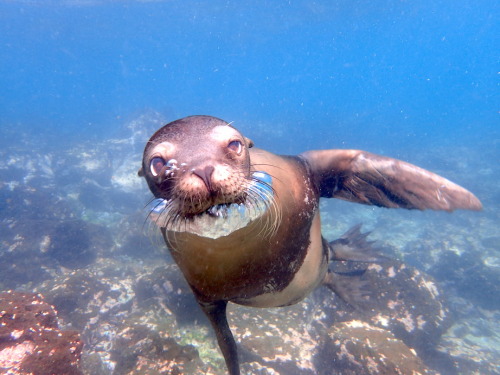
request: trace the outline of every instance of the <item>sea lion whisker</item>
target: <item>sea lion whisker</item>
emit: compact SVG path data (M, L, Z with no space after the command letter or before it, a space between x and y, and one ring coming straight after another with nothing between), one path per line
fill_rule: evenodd
M263 216L265 221L257 234L258 236L269 237L273 235L279 224L281 215L276 215L276 205L274 201L274 194L266 190L257 190L255 185L250 185L248 192L248 204L246 205L250 210L254 210L254 215ZM269 215L266 211L273 210L274 214ZM264 204L264 209L263 211L262 204ZM264 200L263 195L265 195Z
M266 198L269 198L271 196L275 196L277 195L277 191L273 188L272 184L258 179L253 177L252 180L254 182L265 186L266 189L262 189L262 191L265 195L266 193ZM272 193L267 193L269 192L267 191L271 189ZM275 177L270 176L273 178ZM267 195L269 194L269 197Z
M258 209L259 203L264 204L265 204L264 200L263 200L261 195L256 191L254 186L249 186L245 202L245 207L248 207L248 209L253 210L253 214L256 215Z
M252 168L256 170L259 170L259 168L255 168L255 166L273 167L279 170L283 169L272 164L252 164ZM267 174L271 176L273 180L277 180L278 181L283 182L282 180L270 171L266 171Z
M271 207L275 207L275 203L274 201L277 194L275 190L272 185L264 181L258 179L254 179L254 184L251 184L248 189L251 196L259 203L264 204L266 211L270 209ZM259 184L264 186L265 188L256 187L255 183Z
M267 163L251 163L251 167L260 166L272 167L280 169L283 169L273 164Z
M147 214L143 222L142 229L143 231L146 224L151 222L150 219L151 216L154 210L154 207L153 209L149 209ZM147 210L150 205L157 199L155 198L153 199L151 199L143 208L143 210ZM160 204L159 202L158 206ZM156 205L155 208L157 207Z
M175 203L173 201L170 205L165 208L162 214L162 218L163 220L160 226L168 230L171 230L171 228L175 227L176 223L178 220L179 213Z
M272 220L270 224L270 227L268 235L269 237L273 237L277 231L281 223L282 217L282 213L280 209L280 205L278 203L279 198L280 197L275 194L274 194L271 199L270 206L269 210L270 209L272 213L268 215L268 220Z
M159 198L153 197L152 198L148 200L148 201L143 207L143 209L147 209L148 206L152 204L152 203L158 199Z
M164 204L164 201L162 200L157 200L157 198L153 198L155 199L152 199L142 208L149 211L144 221L143 225L147 222L148 222L152 220L151 217L155 211L156 210L163 204ZM157 202L152 208L151 206L153 202L154 202L157 201Z
M280 171L284 171L285 169L279 166L273 164L261 163L252 163L251 166L251 168L255 170L259 170L260 168L257 167L265 167L267 173L271 175L273 174L268 170L269 166L270 168L274 168Z
M165 207L159 216L157 221L157 225L161 228L163 228L167 227L167 223L169 219L171 216L171 207Z
M162 206L165 202L165 200L158 200L158 203L155 204L154 207L150 208L147 216L143 224L143 230L149 235L147 235L151 242L156 248L160 248L160 237L158 234L162 227L162 222L168 211L170 209L168 204L164 205L166 206L159 211L158 212L158 208ZM150 206L154 201L158 199L153 199L149 204Z
M272 220L267 236L273 237L281 222L282 218L282 213L280 209L280 205L278 204L279 196L275 190L272 186L267 186L271 189L272 193L266 190L265 193L267 194L266 205L266 209L273 211L267 215L268 220Z

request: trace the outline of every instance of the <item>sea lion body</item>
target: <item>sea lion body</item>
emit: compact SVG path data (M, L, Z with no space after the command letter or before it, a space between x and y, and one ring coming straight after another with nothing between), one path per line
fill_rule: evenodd
M192 289L197 300L213 326L230 375L240 374L236 345L226 319L226 307L228 302L258 307L273 307L293 304L301 300L318 285L323 284L343 298L348 299L348 291L335 283L336 276L328 267L329 258L340 260L372 261L376 260L362 234L350 245L346 238L329 243L322 237L319 208L319 197L338 198L359 203L395 208L452 210L457 209L481 210L481 203L472 193L441 177L408 163L358 150L331 150L311 151L295 156L281 156L253 147L253 143L226 122L209 116L192 116L167 124L156 132L146 145L140 175L145 177L151 191L159 199L150 216L163 233L167 246ZM358 228L349 232L349 236L359 234Z
M298 157L281 157L260 149L252 148L250 154L251 161L274 178L272 184L274 190L279 192L278 197L274 204L280 206L268 209L264 214L245 227L219 238L209 238L188 232L163 231L169 247L176 250L172 254L199 299L209 301L224 300L250 306L267 307L283 306L298 302L321 282L327 269L328 261L328 248L324 245L321 235L320 220L318 206L319 192L310 179L306 163ZM273 229L273 223L280 219L280 225ZM289 183L292 181L303 181L299 184ZM219 222L225 218L218 218Z

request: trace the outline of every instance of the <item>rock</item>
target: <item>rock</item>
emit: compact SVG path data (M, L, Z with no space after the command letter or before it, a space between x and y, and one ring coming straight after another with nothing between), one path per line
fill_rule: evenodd
M0 151L0 288L41 291L49 303L57 307L59 325L79 330L85 345L81 355L80 370L89 375L178 373L227 375L226 369L211 329L180 272L173 263L158 230L149 227L144 209L150 197L142 179L136 175L144 145L152 132L164 123L160 115L150 112L131 121L112 137L91 141L79 140L56 149L32 133L20 133L17 124L8 139L16 140ZM229 321L237 341L244 346L242 372L263 375L295 375L332 374L343 368L334 358L338 353L333 334L341 337L366 371L370 354L378 369L390 373L411 364L440 370L444 374L498 374L499 345L497 341L499 276L497 212L491 204L498 201L498 193L491 184L482 184L492 191L483 190L485 209L479 222L476 217L463 214L409 213L402 211L373 210L333 200L322 200L323 234L332 239L360 221L376 230L373 234L386 249L385 254L406 261L354 266L337 261L335 270L352 274L369 267L362 277L369 299L350 306L322 287L315 291L304 301L294 306L272 309L256 309L230 304L228 310ZM387 349L381 344L384 340L395 345L390 348L405 354L404 361L382 362L376 353ZM33 342L28 340L3 354L2 361L33 352ZM424 362L415 361L411 355L413 348ZM348 285L358 277L344 275ZM454 314L450 314L444 294L450 301ZM362 322L362 327L347 327L354 321ZM361 341L363 335L373 338L369 343ZM449 163L449 149L441 153Z
M38 291L43 292L49 302L54 305L59 312L60 318L67 324L78 330L87 329L100 319L114 319L130 311L133 303L134 294L131 285L133 279L125 277L116 262L106 259L101 259L99 269L81 269L71 271L47 281L38 287Z
M298 374L303 375L316 374L324 369L323 352L328 350L323 343L328 341L332 334L332 327L342 327L342 324L357 321L372 334L381 340L388 337L397 341L401 348L410 348L415 349L412 357L420 356L427 364L420 361L417 367L426 370L437 356L441 362L443 355L436 351L441 336L453 322L439 288L429 276L396 260L391 260L381 264L370 264L361 279L365 281L364 290L369 293L369 298L355 306L350 306L325 288L320 288L304 301L294 306L275 309L254 309L230 305L229 312L229 321L236 338L244 346L259 357L243 367L252 373L273 374L277 372L283 374ZM396 374L400 365L394 357L393 366L384 369ZM339 264L338 271L350 271L349 265ZM331 362L328 368L332 371L337 371L337 362ZM340 276L348 280L356 280L357 276ZM363 350L354 355L367 355ZM362 358L355 357L356 361L362 362ZM443 361L447 363L451 360L446 357Z
M457 294L470 300L477 305L485 309L496 310L500 310L500 264L498 255L499 243L496 247L482 251L473 249L469 246L462 251L445 251L441 252L438 260L434 266L429 270L437 279L447 283L457 290ZM477 293L479 289L482 293Z
M369 296L357 306L349 306L338 298L324 298L323 308L327 315L323 320L325 325L338 322L357 320L361 320L380 328L385 329L393 333L396 338L403 340L406 345L413 348L425 356L427 352L432 352L439 341L441 336L452 324L452 319L440 289L432 278L424 273L397 260L390 260L380 264L371 264L367 266L366 271L360 278L365 282L363 289ZM348 271L348 265L341 264L337 271ZM323 290L321 295L325 295ZM359 263L356 267L360 267Z
M498 321L500 318L500 312L485 310L481 311L474 307L474 311L469 316L458 321L449 329L443 337L438 349L441 352L449 356L454 364L458 374L469 374L496 375L500 374L500 364L498 360L500 357L500 338L496 332L498 331Z
M77 331L62 331L58 328L57 315L53 307L46 303L40 294L10 292L0 293L0 369L2 373L13 374L26 374L49 375L54 374L77 375L83 374L78 368L83 344Z
M198 353L194 347L190 345L179 345L173 338L162 336L159 331L153 330L149 327L145 325L136 324L131 326L126 326L118 332L111 353L111 359L115 364L114 373L119 374L141 375L146 374L180 374L193 374L197 368L202 366Z
M0 195L3 199L3 207L0 211L0 220L4 223L0 227L0 288L7 289L14 289L29 283L38 284L44 280L52 278L60 266L73 269L85 267L94 262L97 256L112 247L111 234L107 228L79 219L69 203L54 195L45 191L19 186L11 189L0 182Z
M51 236L56 226L66 220L76 219L68 205L52 195L42 191L24 186L12 186L0 183L0 195L3 205L0 211L0 239L0 289L14 289L29 282L38 283L52 276L47 266L52 267L56 266L55 262L46 253L51 241Z
M190 325L201 323L208 325L208 320L200 308L194 297L190 288L180 271L176 265L167 265L163 267L157 267L149 273L142 275L134 284L134 290L138 302L143 308L151 304L157 304L159 299L164 304L164 308L176 319L177 324L181 326Z
M414 350L406 346L403 341L396 338L388 331L363 322L354 320L349 322L344 322L336 324L329 330L327 339L323 342L316 358L317 374L322 375L340 374L345 375L373 375L377 374L392 375L436 374L426 367Z
M167 301L173 309L187 308L182 303L193 298L189 293L184 280L178 278L180 285L176 284L174 275L181 272L174 265L152 268L138 264L134 270L110 259L100 259L96 265L88 268L71 271L43 283L40 289L46 292L48 300L56 306L65 324L80 329L85 343L85 351L81 359L86 373L91 374L204 374L214 373L211 365L204 364L200 358L198 352L190 343L203 343L209 336L209 328L195 326L185 329L179 326L171 310L165 305ZM204 317L197 305L194 305L194 316ZM193 319L188 322L193 325ZM139 268L143 273L139 274Z

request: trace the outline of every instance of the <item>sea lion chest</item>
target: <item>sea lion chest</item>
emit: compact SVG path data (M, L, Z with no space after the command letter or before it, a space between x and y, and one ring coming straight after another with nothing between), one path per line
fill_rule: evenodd
M321 235L318 205L318 192L313 184L306 164L299 157L282 157L257 149L252 149L251 158L252 164L256 170L264 171L272 177L273 198L263 215L250 222L245 226L225 235L216 238L203 236L199 233L163 231L167 243L175 260L198 298L203 301L226 300L245 305L267 307L289 305L301 300L322 280L327 267L327 252L324 247ZM224 225L225 218L221 217L214 221L214 225Z

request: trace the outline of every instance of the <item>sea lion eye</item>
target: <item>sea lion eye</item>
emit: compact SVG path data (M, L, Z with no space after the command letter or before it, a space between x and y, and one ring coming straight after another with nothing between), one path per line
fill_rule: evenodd
M155 158L151 159L150 166L150 170L153 176L157 177L163 167L165 166L165 161L163 158L159 157L153 157Z
M228 148L239 155L242 151L242 145L241 141L238 140L234 140L230 142L229 141Z

